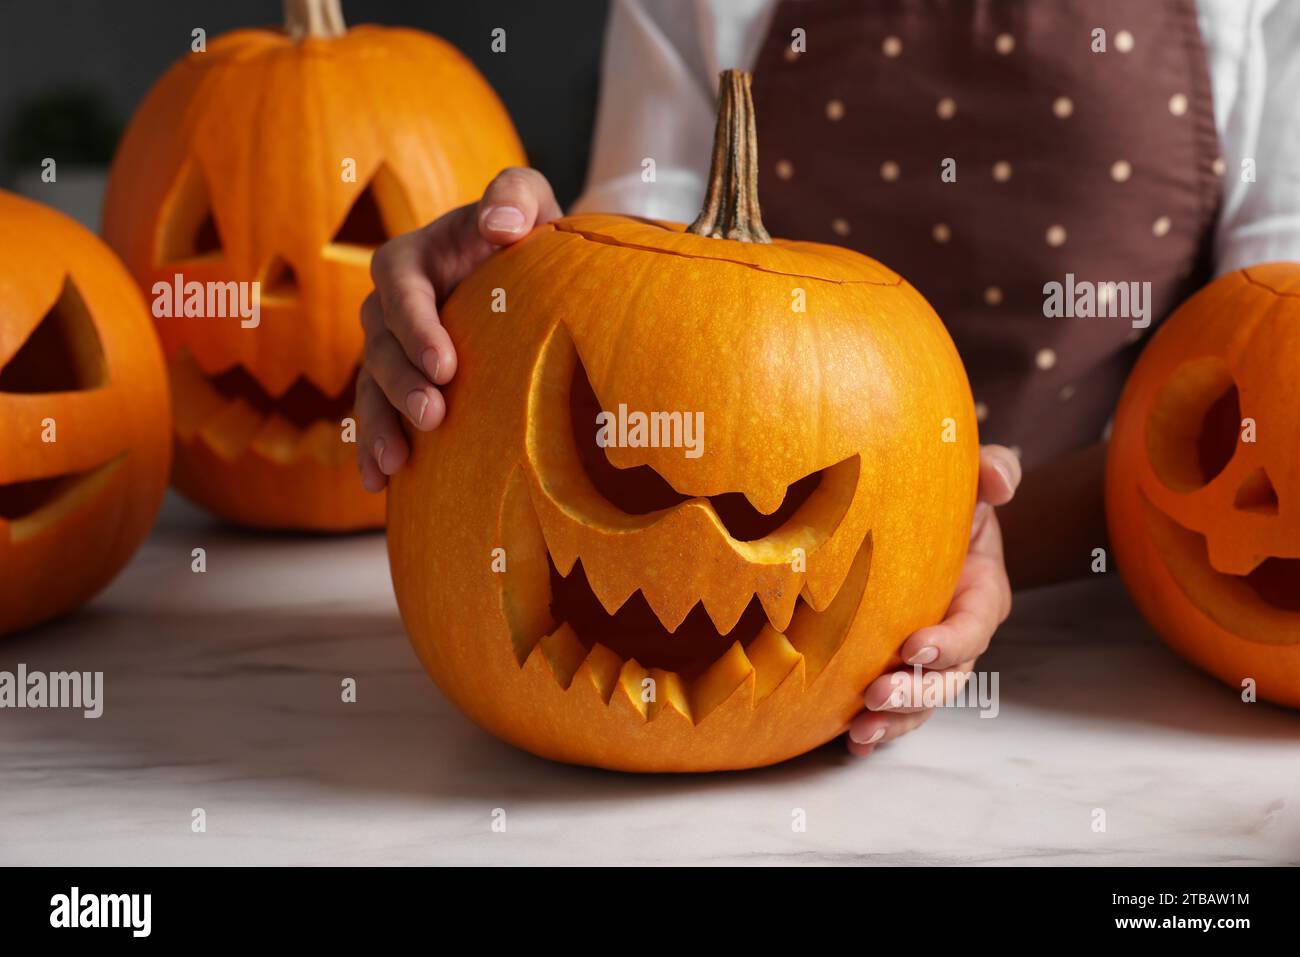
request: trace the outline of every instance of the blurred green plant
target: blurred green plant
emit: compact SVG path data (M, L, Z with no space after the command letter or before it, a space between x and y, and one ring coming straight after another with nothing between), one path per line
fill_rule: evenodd
M20 104L15 112L4 140L6 145L4 159L12 169L37 164L45 157L54 157L61 163L107 165L110 161L122 128L104 98L91 89L69 88L33 97Z

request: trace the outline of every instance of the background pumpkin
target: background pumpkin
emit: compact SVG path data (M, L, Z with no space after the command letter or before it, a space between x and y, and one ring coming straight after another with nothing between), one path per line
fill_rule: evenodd
M1165 323L1145 349L1126 386L1114 422L1108 458L1106 495L1110 534L1119 568L1137 606L1170 646L1197 665L1240 691L1246 678L1256 681L1259 697L1300 708L1300 390L1295 379L1300 363L1300 264L1276 263L1228 273L1192 297Z
M358 306L371 287L367 265L375 246L478 197L496 172L525 160L503 106L471 64L449 44L419 31L368 26L345 29L336 0L286 0L286 31L242 30L219 37L173 66L151 90L134 117L115 157L106 197L104 233L146 292L180 272L186 281L259 281L262 294L260 327L247 330L235 319L158 318L176 402L176 484L180 491L224 517L256 526L341 530L382 524L383 498L362 492L355 471L355 446L342 441L341 419L349 414L362 343Z
M977 478L978 432L965 372L943 325L919 293L882 264L841 248L766 238L757 204L755 144L747 74L725 76L706 211L692 227L610 215L579 215L555 221L497 254L458 287L443 311L460 360L445 422L436 432L414 434L411 463L390 480L388 540L394 588L411 641L437 683L471 718L504 739L545 757L632 771L694 771L760 766L798 754L844 731L869 681L897 662L896 651L908 633L943 617L968 545ZM703 413L703 453L694 459L677 447L596 447L594 411L628 410Z
M0 634L27 627L82 603L107 583L127 561L149 531L166 485L170 456L170 414L163 360L142 299L129 274L101 241L71 219L28 200L0 191Z

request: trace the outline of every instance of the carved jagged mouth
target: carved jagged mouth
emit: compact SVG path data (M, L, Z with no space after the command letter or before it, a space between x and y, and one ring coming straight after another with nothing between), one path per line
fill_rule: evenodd
M1212 620L1231 633L1261 644L1300 644L1300 558L1266 557L1246 575L1225 574L1212 567L1205 537L1180 525L1153 505L1144 493L1140 493L1148 532L1169 573L1188 599Z
M666 706L698 724L752 675L754 706L797 671L805 685L812 682L843 644L862 601L870 573L873 536L865 535L847 576L830 602L819 612L801 592L787 621L781 621L778 601L765 603L754 593L738 617L729 623L701 596L679 621L672 605L661 600L662 591L639 588L621 601L607 594L602 599L580 557L565 567L550 549L534 516L506 551L519 559L505 577L503 604L512 629L517 659L524 667L533 656L542 656L559 685L567 689L583 674L608 702L620 684L629 690L629 699L651 719ZM515 480L508 495L506 513L521 517L528 508L523 480ZM739 596L731 595L713 606L734 605ZM653 691L646 696L646 679L653 680Z
M281 395L272 395L246 370L238 365L212 377L205 376L191 356L182 352L169 362L168 368L175 399L176 432L185 440L199 436L223 458L234 459L251 450L275 461L288 462L310 454L330 464L347 458L347 446L339 441L341 420L350 415L354 402L355 373L347 378L347 385L336 395L329 395L302 377Z
M39 479L0 485L0 521L7 524L10 541L16 543L32 538L45 529L55 524L83 503L94 497L107 483L126 456L124 452L99 465L82 471Z

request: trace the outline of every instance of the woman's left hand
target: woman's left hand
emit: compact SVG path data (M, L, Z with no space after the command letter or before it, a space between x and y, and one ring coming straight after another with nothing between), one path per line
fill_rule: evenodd
M992 445L981 447L978 502L973 519L970 546L953 597L942 623L917 630L902 646L899 653L908 668L880 676L869 685L864 694L865 709L850 722L847 746L852 754L866 757L878 745L921 726L934 710L909 704L922 701L922 686L912 666L920 665L928 672L961 672L963 684L978 657L986 650L997 627L1007 618L1011 607L1011 590L1004 562L1002 538L994 508L1011 501L1022 475L1018 457L1006 447Z

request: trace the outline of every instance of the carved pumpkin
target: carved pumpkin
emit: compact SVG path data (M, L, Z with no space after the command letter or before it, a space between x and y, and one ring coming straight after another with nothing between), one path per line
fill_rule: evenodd
M1236 689L1252 678L1261 698L1300 708L1300 391L1295 382L1300 363L1300 264L1278 263L1241 270L1221 277L1182 305L1146 347L1125 388L1111 435L1107 474L1108 523L1118 566L1134 600L1157 632L1181 655Z
M512 125L492 90L464 57L441 39L412 30L362 26L345 31L334 0L288 0L287 32L243 29L220 37L173 66L152 89L134 117L114 161L106 201L104 233L150 297L160 283L260 282L260 323L248 328L240 318L158 317L176 403L176 485L186 495L224 517L255 526L342 530L383 524L383 497L366 494L357 483L353 437L341 424L350 412L362 343L358 307L372 286L368 269L371 252L385 240L478 197L494 174L524 158Z
M394 588L411 641L436 682L464 712L494 734L547 758L638 771L697 771L766 765L808 750L844 731L869 681L896 663L905 636L943 617L967 548L978 472L977 425L964 368L939 318L917 292L887 267L852 251L767 237L759 217L748 75L725 74L711 184L705 211L692 227L612 215L578 215L551 223L490 259L455 290L443 314L460 359L445 422L433 433L413 435L412 462L391 479L388 534ZM660 415L656 448L638 414Z
M127 561L149 531L166 486L170 455L170 413L163 359L138 290L120 262L100 240L65 215L0 190L0 633L26 628L82 603L107 583Z

